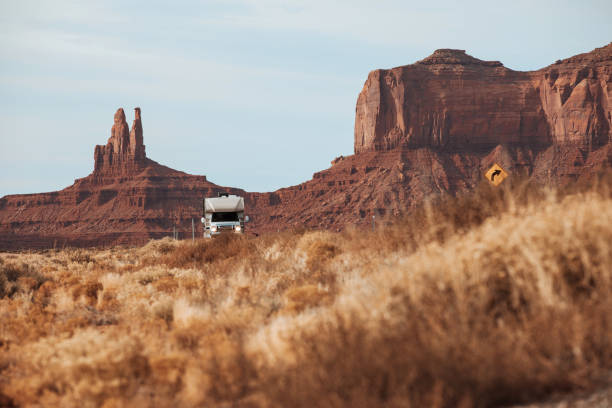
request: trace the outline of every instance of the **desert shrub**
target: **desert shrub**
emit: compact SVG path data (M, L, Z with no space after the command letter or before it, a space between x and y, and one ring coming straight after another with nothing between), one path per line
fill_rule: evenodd
M248 256L255 248L253 242L253 238L237 234L222 234L212 239L201 239L193 243L189 241L183 242L161 257L160 262L170 267L194 267L221 261L230 258L238 258L242 256Z
M91 280L84 283L76 285L72 287L72 295L74 300L78 299L79 297L83 296L90 305L97 303L98 299L98 292L103 291L103 285L99 282L95 280Z
M378 235L390 233L396 239L390 240L380 237L381 244L394 251L404 249L413 250L429 242L442 242L457 234L461 234L480 225L486 220L492 217L498 217L504 214L533 203L543 201L548 195L555 194L555 192L530 180L518 178L513 178L496 187L485 181L469 192L461 192L456 195L441 195L427 200L419 206L405 215L399 223L386 221L389 226Z
M13 287L12 283L9 283L8 279L7 279L5 274L0 274L0 298L2 298L6 296L10 296L14 293L15 289L13 289Z
M0 273L5 277L7 281L15 282L20 277L24 276L28 276L30 272L30 268L27 264L23 264L18 265L14 263L9 263L4 265L3 265Z
M169 302L161 302L156 304L153 310L154 315L159 318L169 323L173 321L173 304Z
M168 237L166 237L158 240L152 240L143 247L138 251L142 254L147 254L152 252L160 254L166 254L171 252L180 242Z
M120 308L120 304L117 298L117 294L115 289L107 289L103 291L101 298L99 298L98 306L100 310L116 311Z
M86 264L96 260L92 258L90 251L85 249L73 249L71 250L66 250L69 251L68 256L71 262L80 263Z
M289 289L284 293L287 300L287 304L284 311L295 312L300 312L309 307L316 307L320 305L329 304L333 298L329 291L330 290L325 290L314 285L303 285L305 286L294 287Z
M311 270L314 270L320 268L324 265L330 260L334 258L340 251L338 247L332 243L319 241L313 241L307 249L307 256L306 267Z
M14 400L26 404L31 403L33 397L37 396L44 405L57 405L59 401L65 402L58 405L79 406L100 406L106 400L113 397L128 399L134 396L138 390L140 382L146 379L150 374L150 367L146 358L142 356L142 349L138 341L131 337L121 336L117 339L111 340L112 333L103 334L91 329L84 329L76 332L71 338L51 337L25 348L23 357L28 357L27 362L24 366L25 372L15 377L12 385L19 393Z
M26 263L17 264L12 262L0 264L0 299L6 296L11 297L21 290L29 291L38 289L44 282L48 280L45 276L36 271Z
M165 276L158 279L153 282L153 286L156 290L168 293L171 293L178 289L178 282L173 276L169 275L170 276Z
M233 403L247 397L252 390L253 382L257 377L255 368L244 347L244 343L241 338L231 335L224 331L215 331L208 334L205 343L209 346L200 350L199 361L197 368L199 377L202 385L200 400L216 404Z

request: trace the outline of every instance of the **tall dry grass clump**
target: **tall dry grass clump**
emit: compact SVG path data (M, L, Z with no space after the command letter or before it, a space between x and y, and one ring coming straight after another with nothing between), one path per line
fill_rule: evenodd
M520 180L497 189L484 185L471 194L429 202L401 220L389 220L375 231L352 229L339 233L320 231L288 232L257 237L229 236L192 243L163 239L135 249L72 250L0 255L0 403L5 405L42 406L248 406L258 407L345 406L480 407L529 402L557 393L596 388L612 369L612 202L610 178L602 177L598 184L557 191L541 188Z

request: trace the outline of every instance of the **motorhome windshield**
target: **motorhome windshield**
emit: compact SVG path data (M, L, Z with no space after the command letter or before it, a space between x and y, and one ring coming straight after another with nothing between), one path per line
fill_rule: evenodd
M235 222L239 221L238 214L237 212L216 212L212 214L212 218L211 221L214 222Z

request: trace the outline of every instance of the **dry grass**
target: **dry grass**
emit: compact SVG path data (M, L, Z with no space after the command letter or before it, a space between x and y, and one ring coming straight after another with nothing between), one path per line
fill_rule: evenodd
M76 407L168 406L338 407L409 406L453 407L492 406L530 401L555 393L592 387L612 369L612 182L604 177L596 186L578 187L562 192L545 190L521 181L496 189L483 185L472 194L426 204L400 222L370 232L355 229L339 233L316 231L273 234L254 238L227 236L209 241L179 242L163 239L135 249L49 251L45 253L0 254L0 404Z

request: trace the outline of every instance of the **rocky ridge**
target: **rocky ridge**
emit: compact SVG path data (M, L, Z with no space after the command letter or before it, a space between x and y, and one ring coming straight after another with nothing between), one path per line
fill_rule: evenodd
M563 184L588 177L612 164L611 124L612 94L612 43L607 46L557 62L538 71L522 72L510 70L497 61L482 61L459 50L441 49L415 64L370 72L357 101L355 124L355 155L334 159L330 168L314 174L313 179L298 185L267 193L252 193L213 184L203 176L194 176L165 167L146 157L140 108L136 108L134 121L130 132L123 109L116 111L110 137L105 146L96 146L94 153L94 171L60 192L6 196L0 199L0 249L40 248L67 245L85 246L144 243L147 239L170 235L175 225L184 237L191 236L191 219L200 219L201 198L222 191L244 195L253 221L248 228L253 232L273 231L294 227L341 229L351 225L369 224L372 215L400 214L419 204L425 197L443 193L455 194L472 188L482 181L482 173L496 161L512 174L523 174L547 184Z

